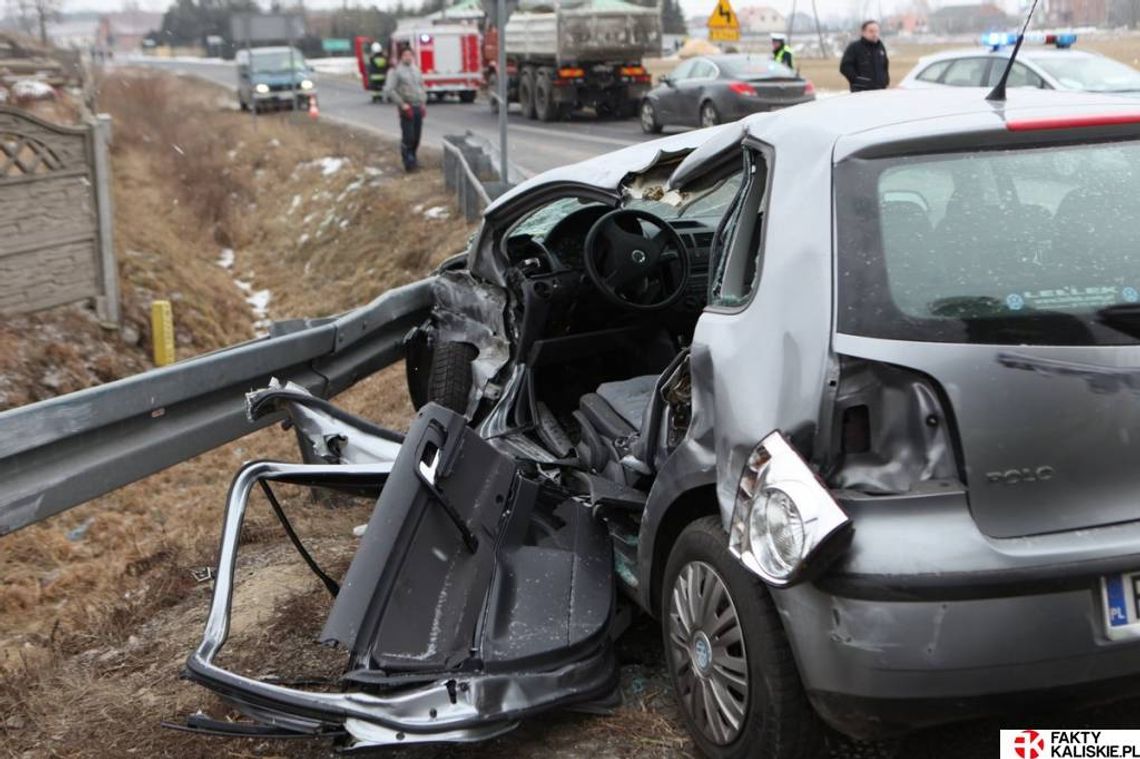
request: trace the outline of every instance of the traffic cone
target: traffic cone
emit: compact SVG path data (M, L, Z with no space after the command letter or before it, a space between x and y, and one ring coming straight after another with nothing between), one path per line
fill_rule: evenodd
M319 113L319 109L317 104L317 100L315 96L309 96L309 108L308 113L310 118L314 120L318 119Z

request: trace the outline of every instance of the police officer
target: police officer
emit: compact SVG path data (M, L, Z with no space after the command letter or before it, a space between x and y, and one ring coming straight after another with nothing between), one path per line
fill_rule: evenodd
M771 38L773 57L774 60L794 70L794 64L792 51L787 45L787 35L780 33L772 33Z
M369 76L369 89L375 93L382 93L385 88L389 66L389 61L380 42L372 42L368 60Z

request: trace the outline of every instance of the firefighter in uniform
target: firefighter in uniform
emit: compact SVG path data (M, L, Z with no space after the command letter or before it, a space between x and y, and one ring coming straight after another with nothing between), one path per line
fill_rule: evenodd
M380 42L373 42L371 46L368 60L369 88L373 93L373 100L382 99L385 88L389 67L389 61Z
M787 35L780 33L772 33L771 38L773 55L773 59L778 62L783 64L789 68L794 70L793 54L787 44Z

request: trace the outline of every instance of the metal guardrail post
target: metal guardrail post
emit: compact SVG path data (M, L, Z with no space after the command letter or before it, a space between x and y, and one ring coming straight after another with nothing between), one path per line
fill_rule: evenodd
M484 210L490 203L490 199L477 172L473 169L463 149L454 144L455 137L445 137L443 143L444 154L442 163L445 185L456 193L457 204L467 221L476 221ZM482 162L476 157L477 165Z

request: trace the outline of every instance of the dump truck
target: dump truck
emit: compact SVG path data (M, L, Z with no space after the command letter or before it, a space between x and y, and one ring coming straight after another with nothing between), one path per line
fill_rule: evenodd
M618 0L524 0L505 25L506 66L508 102L519 102L525 118L552 121L563 119L576 110L591 106L600 117L628 117L636 113L639 102L651 86L650 76L642 64L642 57L661 52L661 20L659 11ZM490 27L486 34L485 56L491 107L496 111L498 34Z

